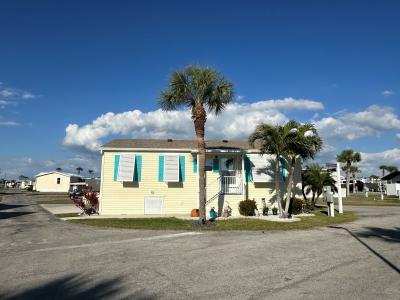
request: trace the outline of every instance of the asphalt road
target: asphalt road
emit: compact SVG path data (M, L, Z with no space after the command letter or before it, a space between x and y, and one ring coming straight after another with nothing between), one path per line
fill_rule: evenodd
M0 206L0 299L186 299L190 298L223 299L400 299L400 207L352 207L362 217L359 221L336 228L321 228L304 231L266 232L210 232L199 234L159 231L104 229L75 225L59 220L38 206L32 196L18 195L5 196Z

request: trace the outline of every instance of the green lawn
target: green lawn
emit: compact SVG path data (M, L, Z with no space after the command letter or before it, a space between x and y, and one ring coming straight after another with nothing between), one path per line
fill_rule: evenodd
M383 200L373 200L373 198L355 199L348 199L344 198L343 201L343 205L356 206L400 206L400 200L386 199L382 201ZM337 205L337 200L335 200L335 204Z
M308 229L313 227L329 225L353 221L357 219L356 215L350 212L346 212L340 215L336 214L335 218L330 218L322 211L315 211L315 217L302 217L300 222L276 222L253 219L235 219L216 221L216 226L214 227L205 228L204 230L214 230L218 231L237 230L243 231L252 230L289 230ZM164 230L197 230L191 226L192 220L185 220L174 218L164 218L142 218L120 219L113 218L111 219L79 219L69 220L69 222L101 227L109 227L135 229Z
M80 215L77 213L64 213L60 214L56 214L54 215L60 218L74 217L78 217Z
M58 200L50 199L48 200L38 200L37 203L40 204L69 204L74 205L70 199L62 199Z

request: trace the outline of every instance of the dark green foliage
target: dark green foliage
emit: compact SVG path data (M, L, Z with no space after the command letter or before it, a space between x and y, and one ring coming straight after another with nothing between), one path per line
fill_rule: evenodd
M253 200L244 200L239 203L239 211L241 215L248 216L254 216L255 214L255 210L257 209L257 205L255 201Z
M272 210L273 215L277 215L278 211L279 210L275 207L273 207Z
M264 206L263 209L263 215L266 216L268 215L268 210L270 209L266 206Z

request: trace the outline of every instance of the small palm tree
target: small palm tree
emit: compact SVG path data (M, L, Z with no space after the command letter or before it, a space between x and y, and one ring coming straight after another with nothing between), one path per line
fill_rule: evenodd
M324 186L330 186L332 191L337 192L336 182L329 171L324 171L318 164L314 164L307 167L303 174L303 183L302 190L304 199L308 202L307 195L311 193L312 197L310 205L312 209L314 209L316 200L318 200L323 191Z
M81 167L77 167L76 169L78 176L82 170L83 172L83 168Z
M90 169L88 169L88 174L89 172L90 176L94 173L94 170Z
M275 156L275 190L276 198L281 216L285 215L282 208L280 185L280 179L281 175L280 166L280 159L286 157L290 154L290 145L292 145L292 140L294 140L296 136L296 131L294 130L298 124L296 121L288 121L284 126L278 125L260 124L256 126L255 130L253 132L249 137L249 143L254 147L257 145L260 151L261 155L268 154Z
M350 170L352 163L360 162L361 160L361 154L358 152L353 152L355 151L351 149L347 149L342 151L338 156L337 154L337 161L340 162L345 163L346 181L346 193L347 197L349 196L350 192L349 185L350 179L350 175L351 171Z
M58 172L62 171L62 168L58 167L57 166L56 171L60 171Z
M353 181L353 193L355 193L356 189L356 173L360 173L362 171L356 166L351 166L350 169L351 175L352 173Z
M198 66L189 66L182 70L174 71L170 78L168 87L161 93L159 104L163 110L175 110L182 106L191 109L191 116L194 123L194 127L197 140L199 155L198 167L199 177L199 216L202 221L206 220L205 177L204 169L205 161L205 126L207 118L207 112L217 115L223 111L227 104L233 100L234 93L233 90L233 84L225 79L222 75L215 70Z
M293 126L292 132L294 132L294 137L290 137L288 140L288 153L290 164L288 178L287 192L285 210L284 215L288 217L290 204L293 185L293 180L295 168L298 159L313 159L317 153L321 150L322 146L322 140L319 136L315 127L311 124L301 124L295 121L289 121L291 127Z

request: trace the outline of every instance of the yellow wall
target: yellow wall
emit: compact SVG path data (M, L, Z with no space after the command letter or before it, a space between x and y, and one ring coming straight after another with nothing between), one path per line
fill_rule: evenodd
M50 173L52 174L43 175L36 178L36 191L43 192L68 192L70 184L70 177L65 175L63 175L56 173ZM57 184L57 178L60 178L60 184Z
M193 173L193 160L196 157L190 153L179 153L131 152L142 156L141 182L114 182L114 156L126 153L128 152L118 152L104 151L102 159L101 197L100 204L100 214L144 214L144 197L163 197L163 214L185 214L189 215L191 210L198 207L198 184L197 173ZM185 155L185 181L181 183L167 183L158 181L158 173L159 155L166 155L169 154Z

